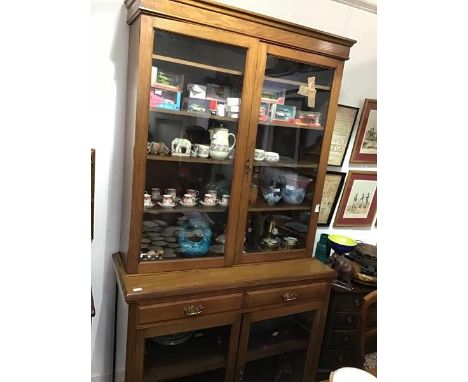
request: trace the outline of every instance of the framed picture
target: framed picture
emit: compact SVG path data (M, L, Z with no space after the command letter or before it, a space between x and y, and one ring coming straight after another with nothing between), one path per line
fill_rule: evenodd
M341 167L343 164L344 158L349 145L350 138L359 112L359 108L343 105L338 105L330 149L328 161L328 165Z
M353 149L350 160L350 163L360 163L373 164L377 163L377 100L369 99L365 99L365 100L355 140Z
M371 227L376 214L377 202L377 172L354 171L350 171L348 175L333 226L336 227Z
M346 175L346 173L330 171L327 171L325 179L321 202L319 215L318 220L318 226L329 226L338 201L339 196L343 187L344 182Z

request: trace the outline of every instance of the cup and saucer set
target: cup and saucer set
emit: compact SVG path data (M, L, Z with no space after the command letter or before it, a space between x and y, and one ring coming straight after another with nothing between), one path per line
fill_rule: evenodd
M217 192L216 190L208 190L208 191L204 196L204 200L199 202L205 207L212 207L217 205L217 204L223 207L228 207L229 205L230 197L231 196L226 194L222 196L221 200L218 199Z
M264 160L268 162L278 162L280 159L279 154L275 152L270 152L260 149L255 149L254 158L255 161L262 161Z

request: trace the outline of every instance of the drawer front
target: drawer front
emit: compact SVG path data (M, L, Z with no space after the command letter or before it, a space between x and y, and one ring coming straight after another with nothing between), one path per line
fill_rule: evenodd
M337 369L343 367L359 367L356 352L351 351L347 350L327 350L323 355L320 361L320 367L323 368Z
M334 312L330 318L331 320L331 327L336 328L357 328L359 320L359 312Z
M329 335L328 339L327 348L331 350L348 349L356 349L357 334L357 330L332 330Z
M326 283L318 283L320 284L304 285L287 287L264 290L259 291L247 292L247 306L248 308L280 304L292 304L301 303L322 298L325 293L327 285Z
M334 309L336 312L341 311L348 311L359 312L361 307L363 295L361 294L348 294L336 293L334 297Z
M240 310L242 303L242 294L229 295L181 301L177 301L168 303L148 305L139 307L138 323L143 324L194 317L234 310Z

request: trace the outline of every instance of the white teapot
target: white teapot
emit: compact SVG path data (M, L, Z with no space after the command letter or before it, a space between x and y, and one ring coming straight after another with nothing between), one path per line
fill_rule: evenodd
M214 129L211 141L210 150L210 157L217 160L224 160L228 158L231 152L234 148L236 143L236 139L235 134L229 132L228 128L221 128L223 127ZM233 144L229 147L229 136L232 136L234 140Z

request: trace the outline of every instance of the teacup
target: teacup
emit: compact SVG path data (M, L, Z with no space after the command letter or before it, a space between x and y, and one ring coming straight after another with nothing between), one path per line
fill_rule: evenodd
M265 159L266 155L264 150L260 149L255 149L254 158L254 160L259 161L261 161Z
M229 205L230 197L230 195L225 195L227 194L223 195L222 194L221 204L226 206Z
M152 205L151 196L151 195L146 192L145 191L144 198L144 206L150 206Z
M289 246L293 246L297 244L298 240L297 238L288 236L289 237L284 237L283 239L286 243Z
M211 190L208 190L208 194L210 194L214 195L216 201L217 197L217 191L213 189L209 189Z
M201 158L208 158L209 154L210 147L209 145L205 145L199 144L197 145L198 149L198 156Z
M279 154L275 152L265 152L265 159L268 161L275 162L279 161Z
M194 189L188 189L187 192L187 194L189 194L193 196L195 198L199 195L199 191Z
M173 204L173 196L169 194L165 194L164 196L163 194L162 204L168 206L174 205Z
M154 201L159 201L161 199L161 195L160 188L152 188L151 191L151 199Z
M216 202L216 196L214 194L208 193L204 195L204 203L208 205L214 205Z
M195 203L195 196L191 194L184 194L183 199L183 204L187 205L191 205Z
M176 189L174 188L168 188L165 190L165 194L170 195L171 195L172 198L175 199L177 195L176 194Z

